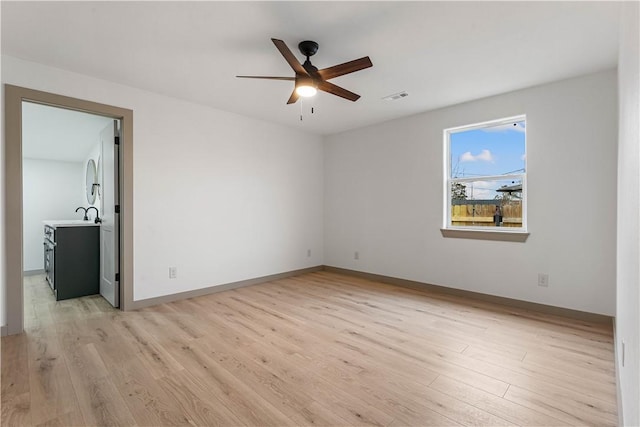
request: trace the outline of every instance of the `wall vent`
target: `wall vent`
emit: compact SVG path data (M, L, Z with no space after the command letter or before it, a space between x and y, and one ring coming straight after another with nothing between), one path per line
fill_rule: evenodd
M393 100L397 100L408 96L408 94L406 91L401 91L403 92L396 93L383 98L381 99L391 101Z

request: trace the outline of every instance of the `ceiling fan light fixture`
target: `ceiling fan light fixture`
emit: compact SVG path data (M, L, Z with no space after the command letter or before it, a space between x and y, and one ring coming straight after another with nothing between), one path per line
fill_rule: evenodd
M296 92L299 96L304 97L311 97L317 94L317 90L313 85L307 84L303 84L296 87Z

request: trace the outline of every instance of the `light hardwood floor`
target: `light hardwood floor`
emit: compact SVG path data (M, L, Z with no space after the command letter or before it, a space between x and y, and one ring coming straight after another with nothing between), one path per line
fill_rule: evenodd
M474 425L491 426L514 425L617 425L617 413L611 325L572 320L454 296L412 290L328 272L319 272L158 306L134 312L117 312L98 296L55 302L41 275L25 278L26 333L2 338L2 426L51 425L143 425L256 426L349 425L414 426Z

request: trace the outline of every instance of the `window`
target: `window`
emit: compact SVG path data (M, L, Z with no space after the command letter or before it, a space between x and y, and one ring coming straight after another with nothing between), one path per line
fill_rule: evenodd
M446 175L445 184L445 211L444 228L448 229L514 232L526 232L526 122L525 115L444 130Z

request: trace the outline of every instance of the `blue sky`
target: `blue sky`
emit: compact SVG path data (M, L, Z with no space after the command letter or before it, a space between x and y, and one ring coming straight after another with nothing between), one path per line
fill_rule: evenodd
M525 122L522 121L488 128L477 129L453 133L450 136L451 169L452 177L472 177L486 175L501 175L515 171L519 172L525 168Z

